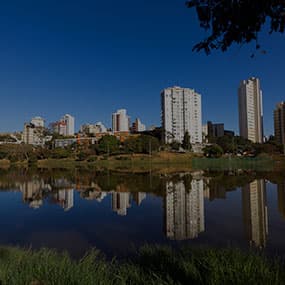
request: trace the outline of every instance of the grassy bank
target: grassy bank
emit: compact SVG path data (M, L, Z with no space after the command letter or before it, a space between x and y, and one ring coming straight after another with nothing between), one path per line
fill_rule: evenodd
M44 249L37 252L12 248L0 248L0 281L2 285L27 284L32 285L61 284L78 284L82 285L105 284L218 284L285 284L285 271L284 264L253 253L244 253L238 250L195 249L187 248L180 250L174 250L167 247L143 247L132 260L119 262L115 261L107 262L95 249L78 261L72 260L68 255L60 254Z
M202 170L206 169L217 170L234 170L238 169L249 170L251 169L259 171L273 171L277 166L277 161L269 156L264 156L266 157L248 158L231 157L213 158L193 158L192 165L193 169L198 169Z
M180 154L172 153L163 152L152 155L153 156L136 154L132 155L121 155L106 157L99 157L94 161L78 161L70 159L53 159L41 160L36 163L39 168L64 168L85 167L101 169L105 168L118 171L125 172L145 172L150 170L160 172L160 170L169 171L167 172L187 171L191 170L191 164L192 154Z

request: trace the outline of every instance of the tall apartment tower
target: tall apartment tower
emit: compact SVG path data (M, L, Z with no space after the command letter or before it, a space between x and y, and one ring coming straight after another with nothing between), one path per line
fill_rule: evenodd
M202 122L201 99L201 95L195 92L193 89L177 87L175 87L164 89L161 93L161 112L162 126L165 133L164 139L166 143L170 143L174 141L182 142L186 131L189 133L192 144L198 143L202 143Z
M262 96L262 92L260 88L260 80L253 77L247 80L241 81L238 92L239 110L239 122L240 136L241 136L255 143L263 143L263 115Z
M116 112L112 114L112 128L113 132L129 132L130 124L130 119L128 115L127 116L127 112L125 109L121 109Z
M66 131L65 135L68 136L73 136L75 132L75 121L74 117L68 114L67 114L62 117L61 122L64 122L62 123L66 124Z
M276 108L274 111L274 125L275 137L276 141L280 144L285 144L285 102L280 102L282 103L277 104Z

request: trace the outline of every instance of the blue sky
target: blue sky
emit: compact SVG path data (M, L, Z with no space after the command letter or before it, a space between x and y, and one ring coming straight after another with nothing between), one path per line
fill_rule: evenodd
M160 91L164 88L175 85L193 88L202 94L203 110L203 121L224 122L227 129L238 130L237 90L240 80L253 76L260 77L263 91L265 135L273 132L272 112L276 103L285 99L284 85L285 47L284 35L261 35L260 41L267 54L250 58L254 45L241 47L233 46L228 53L215 52L210 56L192 52L193 45L207 34L199 28L195 13L185 7L185 0L104 1L90 0L10 0L0 2L0 97L1 101L0 124L0 132L22 130L24 122L37 115L41 115L49 122L56 120L66 113L72 113L76 118L76 127L85 122L103 121L107 126L111 126L111 113L120 108L126 108L132 119L139 117L148 125L155 124L160 126Z

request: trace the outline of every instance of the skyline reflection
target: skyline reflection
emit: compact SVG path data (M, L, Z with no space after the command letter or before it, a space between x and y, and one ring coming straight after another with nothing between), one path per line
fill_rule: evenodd
M45 205L51 204L59 206L66 212L72 212L73 208L80 207L80 202L77 198L95 203L102 204L104 211L109 211L123 218L133 214L128 212L132 207L145 208L152 196L160 199L161 203L157 204L158 210L162 212L160 227L165 239L171 241L182 241L198 239L208 233L207 225L208 213L207 206L216 203L220 200L226 203L230 193L234 192L241 197L237 201L241 210L239 219L243 227L242 234L249 245L258 248L266 248L269 235L269 224L267 198L267 184L265 179L255 179L244 175L216 173L211 174L200 171L200 172L150 176L144 175L133 175L133 180L126 176L113 174L86 176L54 177L48 176L42 178L40 174L24 179L14 177L13 183L5 180L0 175L0 188L5 192L9 191L13 192L18 191L22 193L22 201L32 209L39 209ZM285 182L279 180L276 186L277 203L276 208L284 221L285 219ZM103 203L107 199L107 203Z

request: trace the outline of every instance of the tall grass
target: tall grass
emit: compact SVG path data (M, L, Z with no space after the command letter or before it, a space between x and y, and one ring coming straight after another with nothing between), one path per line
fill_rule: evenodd
M36 251L13 248L0 248L0 283L4 285L25 284L31 285L62 284L74 285L113 284L198 284L281 284L285 284L285 270L283 262L276 260L270 260L263 256L253 253L245 253L239 250L227 249L223 250L211 249L193 249L189 247L175 250L169 247L162 247L146 246L139 250L136 256L130 260L124 261L106 261L97 250L93 250L80 260L73 260L66 254L60 254L48 249Z

